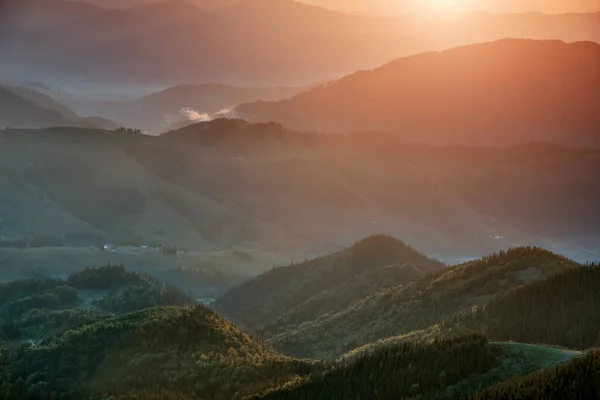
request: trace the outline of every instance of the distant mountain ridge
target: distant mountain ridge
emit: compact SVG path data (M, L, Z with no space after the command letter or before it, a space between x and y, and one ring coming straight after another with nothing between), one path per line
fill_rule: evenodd
M19 128L28 128L65 127L80 127L106 129L115 129L119 126L107 119L98 117L80 117L67 107L57 102L49 96L29 89L14 87L4 87L0 86L0 126L14 129Z
M472 14L451 19L380 18L346 14L290 0L245 0L218 7L205 8L183 1L143 4L133 8L109 10L80 3L52 0L52 4L30 0L19 2L12 0L3 14L11 15L10 24L4 24L0 46L9 61L3 68L19 77L24 73L37 76L44 82L63 82L64 86L101 87L111 86L118 88L124 84L174 86L183 82L222 81L240 85L304 85L330 79L361 69L374 67L400 56L507 37L524 37L536 39L587 40L600 41L600 14L550 16L529 14L511 15ZM32 53L40 57L41 63L32 63ZM212 37L210 44L196 38Z
M554 249L582 261L597 259L600 214L596 205L600 198L600 152L539 144L531 144L505 148L467 147L439 147L404 143L388 134L360 134L344 136L297 133L275 123L253 124L240 120L220 119L193 125L156 137L127 132L72 128L0 131L0 209L2 232L7 241L52 236L61 241L73 234L87 233L117 241L134 241L140 243L175 243L185 248L208 250L227 249L240 244L273 252L299 250L308 254L328 254L368 236L382 233L397 237L442 261L478 256L526 242Z
M246 104L236 108L240 115L254 121L277 121L293 129L330 132L375 131L380 130L393 133L406 140L437 143L505 145L524 140L557 142L570 145L600 147L600 106L596 94L600 88L600 44L585 42L568 44L557 41L538 41L507 39L496 42L460 47L436 53L427 53L394 61L374 70L358 72L335 82L280 102Z

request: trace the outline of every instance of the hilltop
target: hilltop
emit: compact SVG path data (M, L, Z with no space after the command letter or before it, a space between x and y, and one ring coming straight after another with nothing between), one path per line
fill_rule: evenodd
M524 141L547 141L579 146L599 147L600 109L595 95L600 85L600 44L589 42L570 43L514 39L506 39L494 42L471 45L398 59L374 70L358 72L329 84L278 102L257 102L240 106L236 109L240 115L253 121L277 121L295 130L335 132L378 131L392 132L407 140L438 143L504 145Z
M150 309L103 320L67 331L51 339L23 347L9 356L8 365L4 365L2 386L7 399L21 399L23 391L40 399L67 395L74 400L93 397L140 398L184 399L202 397L208 399L236 399L282 384L295 377L308 375L314 367L311 363L287 358L265 347L205 307L197 306L193 308L170 307Z
M233 289L216 300L212 307L220 313L250 331L260 330L262 335L269 335L342 310L367 295L389 287L405 285L423 276L429 272L442 269L444 265L423 255L395 238L381 235L367 238L337 253L298 264L275 268Z
M319 358L337 356L356 347L385 338L427 328L474 306L487 304L495 298L520 286L577 266L574 262L542 249L522 247L502 252L477 260L431 273L407 285L383 290L358 301L344 310L271 337L267 342L288 354Z

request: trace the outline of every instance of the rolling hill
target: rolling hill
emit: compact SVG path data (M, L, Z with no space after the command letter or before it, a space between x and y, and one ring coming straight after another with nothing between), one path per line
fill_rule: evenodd
M596 398L600 386L598 378L600 374L600 355L598 351L592 351L583 358L578 358L556 368L550 368L524 377L506 381L486 390L474 396L474 400L505 400L517 398L529 398L562 399L566 398L579 399L589 399Z
M470 330L484 333L494 340L510 340L531 343L545 343L575 349L585 349L600 345L598 334L600 324L595 316L595 311L600 300L597 289L600 275L600 265L587 265L578 268L568 269L543 279L516 289L493 300L483 307L476 309L445 322L441 327L442 331Z
M217 312L234 321L245 329L255 332L259 330L263 336L298 327L302 323L341 311L367 295L394 286L406 285L430 272L444 268L443 264L428 258L400 241L391 237L383 236L374 236L365 239L342 251L331 255L302 263L273 269L228 292L217 300L212 306Z
M582 357L582 353L541 346L524 345L516 343L488 343L484 337L476 335L466 335L457 338L424 342L411 342L384 349L379 349L352 360L340 363L324 373L312 376L306 381L273 390L261 396L252 399L344 399L350 397L376 399L395 399L412 398L445 399L470 398L478 392L498 383L533 372L548 370L577 358Z
M67 395L75 400L93 397L187 399L202 397L208 399L236 399L281 385L295 377L308 375L316 366L308 362L287 358L265 347L205 307L197 306L193 308L166 307L150 309L106 319L67 331L53 338L23 347L9 356L8 365L3 365L2 389L6 399L21 399L23 393L39 398Z
M596 97L600 84L600 45L591 42L571 43L508 39L495 42L466 46L435 53L427 53L394 61L371 71L362 71L290 99L277 102L260 102L242 105L236 109L244 117L254 121L277 121L293 129L310 131L348 132L381 130L395 133L405 140L438 143L505 145L526 140L555 142L576 146L599 146L600 110Z
M125 270L124 266L112 265L96 268L88 268L72 274L65 279L51 278L41 278L13 281L0 285L0 298L2 302L0 309L0 340L11 345L26 340L37 341L71 329L103 319L119 313L136 311L159 306L194 306L195 301L176 289L136 272Z
M98 117L81 117L77 115L67 107L57 102L49 96L30 89L15 87L0 87L0 126L12 128L39 128L63 126L67 126L106 129L115 129L119 126L107 119Z
M57 111L41 107L35 103L22 98L10 91L0 87L0 125L4 127L25 128L33 128L55 126L67 126L73 122Z
M389 337L427 328L474 306L486 304L495 298L516 288L578 265L565 258L538 248L515 248L506 252L502 252L477 260L431 273L405 286L392 287L373 294L349 306L344 310L304 324L295 329L291 329L270 338L267 342L289 354L319 358L337 356L359 346Z

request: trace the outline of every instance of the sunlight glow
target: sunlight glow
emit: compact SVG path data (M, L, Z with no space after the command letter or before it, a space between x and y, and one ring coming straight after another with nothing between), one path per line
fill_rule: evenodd
M446 15L467 12L469 0L424 0L419 2L416 11L419 13L424 13L428 15Z

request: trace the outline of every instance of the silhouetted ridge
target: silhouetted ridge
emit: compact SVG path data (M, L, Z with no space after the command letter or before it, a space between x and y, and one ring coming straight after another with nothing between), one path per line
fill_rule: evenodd
M579 146L599 146L600 111L595 93L600 86L600 44L589 42L571 43L514 39L506 39L494 42L466 46L399 59L374 70L355 73L330 84L279 102L246 104L236 108L240 115L254 121L277 121L292 129L307 131L352 132L367 130L392 132L407 140L426 141L430 143L487 144L510 144L529 139L557 142Z

